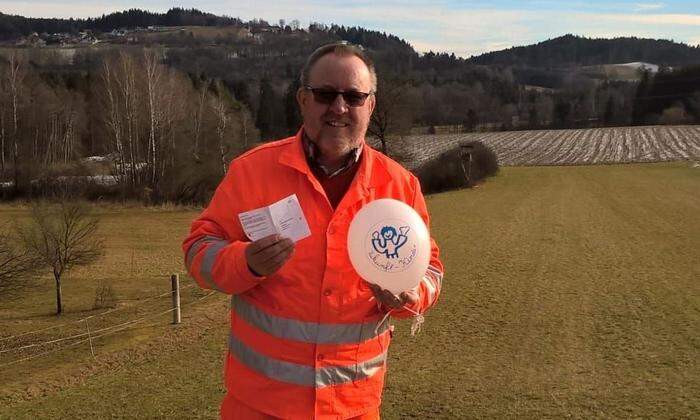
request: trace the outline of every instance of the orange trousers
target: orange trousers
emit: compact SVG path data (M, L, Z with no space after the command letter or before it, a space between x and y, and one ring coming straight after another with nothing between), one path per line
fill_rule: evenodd
M220 416L221 420L280 420L277 418L258 411L242 403L236 399L226 394L221 406ZM380 420L380 412L378 407L377 409L368 413L349 419L350 420Z

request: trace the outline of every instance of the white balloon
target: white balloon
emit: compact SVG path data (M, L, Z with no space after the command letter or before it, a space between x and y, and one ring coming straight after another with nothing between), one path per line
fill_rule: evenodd
M354 217L349 227L347 247L351 263L359 275L365 280L397 294L411 289L417 286L426 272L430 258L430 239L428 229L420 216L413 208L398 200L385 198L373 201L364 206Z

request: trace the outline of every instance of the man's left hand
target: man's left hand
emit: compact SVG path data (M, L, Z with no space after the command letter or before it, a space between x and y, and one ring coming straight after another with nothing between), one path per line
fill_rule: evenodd
M369 286L378 302L385 308L392 310L395 309L399 309L405 306L412 306L419 301L418 287L415 288L408 291L403 292L397 296L388 290L384 289L372 283L368 283Z

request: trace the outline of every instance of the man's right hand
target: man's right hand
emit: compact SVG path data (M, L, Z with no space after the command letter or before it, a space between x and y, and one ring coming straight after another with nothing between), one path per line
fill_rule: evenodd
M249 269L255 274L259 276L268 276L278 271L292 256L295 246L294 242L290 239L277 234L274 234L253 242L248 245L245 250L245 255Z

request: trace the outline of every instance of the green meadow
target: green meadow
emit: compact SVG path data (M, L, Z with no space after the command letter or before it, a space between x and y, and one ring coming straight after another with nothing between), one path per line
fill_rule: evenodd
M640 418L698 418L700 409L700 170L687 163L562 167L508 167L477 188L428 196L433 235L440 246L446 271L441 298L417 336L411 337L407 321L397 322L382 409L383 418ZM48 272L18 296L0 299L0 419L49 418L216 418L223 393L222 367L227 335L227 297L198 289L183 273L180 245L198 209L96 205L107 249L103 261L68 273L64 282L65 315L56 319L53 284ZM183 323L171 326L169 274L182 274ZM92 309L98 285L110 285L118 299L116 310ZM0 224L21 222L29 214L26 206L0 205ZM95 333L91 343L84 334L87 328Z

